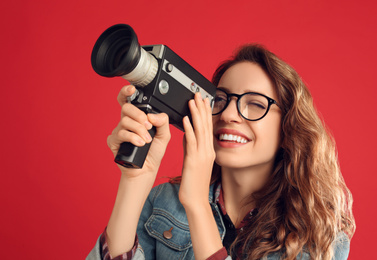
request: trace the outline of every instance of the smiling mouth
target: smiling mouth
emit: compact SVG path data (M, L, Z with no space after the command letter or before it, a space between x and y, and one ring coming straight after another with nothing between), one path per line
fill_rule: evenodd
M248 142L248 140L242 137L237 135L227 134L221 134L218 136L218 140L223 141L236 143L240 143L243 144Z

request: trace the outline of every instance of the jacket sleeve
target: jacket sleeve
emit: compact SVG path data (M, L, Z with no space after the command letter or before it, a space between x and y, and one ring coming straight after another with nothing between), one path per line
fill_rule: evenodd
M101 239L104 234L101 234L97 240L97 241L94 247L86 258L86 260L102 260L102 254L101 245L102 247ZM145 260L144 254L142 249L140 245L138 244L134 245L137 247L133 253L131 254L134 255L130 258L127 258L127 254L126 254L123 256L116 257L115 259L134 260Z
M348 257L350 249L350 241L347 235L343 232L341 232L337 237L337 238L334 242L334 255L333 260L346 260Z
M138 247L138 252L139 250L146 259L155 259L156 255L156 240L148 234L148 233L145 228L145 223L147 222L153 211L153 201L155 197L157 192L155 191L159 191L160 187L158 186L154 188L153 188L150 193L143 207L143 209L140 216L137 228L137 234L139 242Z
M138 241L143 240L142 244L146 246L146 251L147 249L148 256L155 256L154 251L155 247L153 246L155 242L146 232L144 228L144 224L147 220L151 214L153 207L152 202L154 195L153 188L152 191L149 195L145 203L138 223L137 231ZM103 260L101 253L102 252L101 247L101 237L104 234L101 234L97 240L95 246L91 251L86 258L86 260ZM145 254L141 244L139 242L135 254L131 259L134 260L145 260Z
M218 251L212 255L208 258L205 260L231 260L231 258L227 253L227 251L224 246L223 248Z
M100 238L102 236L99 236L99 238L98 238L96 243L94 247L86 258L86 260L101 260L101 256L100 243Z

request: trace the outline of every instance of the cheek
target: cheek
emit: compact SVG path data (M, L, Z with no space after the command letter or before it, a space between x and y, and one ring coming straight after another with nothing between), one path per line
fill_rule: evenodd
M214 115L216 116L212 116L212 122L214 126L218 121L220 117L220 115Z
M280 146L281 140L281 131L280 118L277 118L272 120L261 121L261 124L256 125L252 128L254 128L255 140L257 144L264 146L264 149L268 150L274 153L277 151Z

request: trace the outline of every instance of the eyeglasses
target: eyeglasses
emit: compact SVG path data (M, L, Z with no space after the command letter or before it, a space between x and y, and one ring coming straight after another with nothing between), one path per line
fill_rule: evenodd
M228 93L220 89L217 89L214 101L214 105L212 115L217 115L221 113L226 109L230 102L232 97L237 97L237 109L240 115L245 119L251 121L256 121L261 119L266 116L272 104L276 104L279 108L279 106L275 100L262 94L253 92L248 92L240 95L238 94Z

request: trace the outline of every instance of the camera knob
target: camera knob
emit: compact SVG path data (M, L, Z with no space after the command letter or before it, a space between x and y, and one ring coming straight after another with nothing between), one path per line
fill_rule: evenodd
M137 88L135 91L131 96L127 97L127 102L131 102L135 100L140 94L139 90Z
M159 90L162 95L164 95L168 93L169 89L169 85L167 81L163 80L161 80L158 86L159 86Z
M167 63L165 67L165 68L168 73L172 72L172 71L174 67L171 63Z

